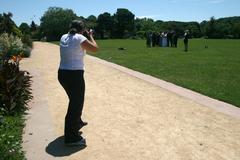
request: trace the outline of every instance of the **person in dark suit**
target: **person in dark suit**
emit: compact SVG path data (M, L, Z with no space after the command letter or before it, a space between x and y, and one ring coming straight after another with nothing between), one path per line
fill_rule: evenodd
M172 47L173 46L172 39L172 32L169 32L168 30L167 35L167 47L171 47L170 46Z
M173 47L177 48L178 35L174 30L172 38L173 43Z
M184 34L184 42L185 50L183 51L187 52L188 51L188 47L189 35L189 30L186 30Z
M147 47L151 47L152 45L152 36L151 32L147 32L146 35L146 43Z

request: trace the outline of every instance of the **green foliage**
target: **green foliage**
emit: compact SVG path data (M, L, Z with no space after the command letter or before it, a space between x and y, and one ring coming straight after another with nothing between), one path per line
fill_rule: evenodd
M7 13L0 14L0 34L2 33L6 33L15 35L16 36L20 36L18 37L22 36L22 33L21 32L15 24L13 20L10 18L13 16L12 13L9 12Z
M202 35L199 23L195 22L185 22L169 21L165 22L158 20L159 21L155 21L152 19L146 18L144 18L140 19L138 18L135 20L136 24L136 32L140 32L138 31L145 32L157 32L159 33L169 31L173 31L173 30L179 35L183 35L185 30L190 30L192 36L195 37L201 37Z
M136 35L139 39L143 39L147 36L144 34L147 34L143 31L138 31L136 34Z
M96 29L98 34L99 34L99 36L101 39L110 38L112 37L112 33L113 27L112 27L114 24L113 18L110 13L105 12L105 13L99 15L97 19L97 25Z
M129 38L132 34L134 30L134 19L135 15L127 9L121 8L119 10L118 8L116 14L114 14L114 28L113 30L116 38Z
M208 21L205 21L201 23L201 27L203 31L203 35L204 34L209 38L216 38L214 39L221 38L240 38L239 35L240 25L239 27L240 21L240 17L232 17L216 19L214 17L210 17L212 18Z
M13 160L25 160L24 153L22 150L22 132L24 125L24 121L22 117L23 112L27 109L27 102L31 100L32 98L30 86L31 86L31 77L28 72L19 70L19 63L20 57L15 57L12 59L8 59L13 55L17 55L22 54L29 56L30 54L30 49L31 48L27 47L32 45L29 36L23 35L22 33L11 19L12 15L11 13L5 14L6 13L0 14L0 74L0 155L0 159ZM24 25L21 28L24 33L28 32ZM24 43L24 45L20 38L21 37Z
M32 50L30 47L26 47L22 50L21 55L23 57L30 57L31 53L31 49Z
M1 117L0 115L0 155L1 155L0 159L3 160L24 160L24 153L22 150L21 143L22 145L22 132L24 125L24 121L20 115L15 115L13 116L7 116Z
M13 26L13 29L11 34L18 37L22 37L23 34L22 33L20 30L20 29L17 28L17 26Z
M25 111L27 108L27 103L32 99L31 88L31 77L28 72L19 70L19 58L18 60L16 56L15 58L17 59L3 60L2 68L0 72L0 98L1 102L0 107L3 112L7 115L11 115L16 113Z
M40 35L43 37L47 36L47 40L52 40L50 41L58 40L62 34L67 33L70 22L74 19L80 19L85 21L88 28L92 28L96 31L94 37L103 39L114 38L140 38L143 36L138 33L149 32L160 32L175 31L180 37L184 35L184 30L189 30L192 38L208 37L209 38L240 38L239 30L240 17L232 17L217 19L217 20L213 17L208 21L204 21L200 23L196 22L189 22L167 21L155 20L148 18L136 18L135 20L135 15L127 9L123 8L118 8L116 12L112 15L107 12L100 14L97 18L92 15L86 18L82 17L83 16L77 17L73 11L71 10L53 7L51 7L45 13L41 19L41 26L40 24L41 31L34 35Z
M44 14L41 18L41 31L43 32L43 36L46 36L48 41L59 40L62 35L63 34L67 33L69 29L69 25L71 22L73 20L77 18L76 14L70 9L64 9L56 7L50 7Z
M42 37L43 39L43 35L39 27L36 29L36 30L31 32L31 39L34 40L40 41L41 39Z
M8 35L7 33L2 33L4 34L0 35L0 47L2 51L2 53L4 57L7 56L17 55L20 54L23 49L23 44L20 38L12 35Z
M87 17L86 21L85 24L86 22L86 27L90 29L90 28L95 30L97 25L97 18L93 15L89 15L91 16Z
M32 21L30 26L30 30L33 32L37 30L37 26L34 21Z
M9 12L7 13L0 14L0 33L1 33L5 32L11 34L9 33L13 33L13 28L15 25L16 24L12 21L11 17L13 16L12 13Z
M21 23L21 26L20 24L19 28L23 34L31 34L31 30L30 26L26 23Z
M21 40L19 37L11 35L6 34L8 33L2 33L4 34L0 35L0 49L2 50L2 54L1 57L10 57L15 55L20 55L24 57L29 57L31 52L32 42L32 41L29 35L23 35Z
M240 22L236 23L233 25L233 34L235 38L240 38Z
M98 40L98 44L102 48L96 56L101 58L127 67L156 77L190 89L211 97L227 102L240 107L240 65L240 40L220 40L198 39L193 39L189 40L189 51L184 53L184 46L183 41L179 38L178 44L178 48L157 47L147 48L145 40ZM116 49L120 47L126 48L126 51L121 51Z
M33 45L32 40L30 35L26 34L25 33L21 39L24 45L24 47L28 47L32 48Z
M136 26L136 30L139 31L144 31L142 32L146 31L144 32L149 31L156 31L154 25L155 24L153 19L148 18L144 18L140 19L138 17L135 21Z

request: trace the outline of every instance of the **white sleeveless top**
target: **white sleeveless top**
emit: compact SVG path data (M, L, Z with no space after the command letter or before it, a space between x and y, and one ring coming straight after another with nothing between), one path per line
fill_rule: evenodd
M61 57L59 69L70 70L84 70L84 62L83 60L86 53L86 52L83 48L82 49L80 44L86 40L88 39L84 36L80 34L65 34L61 37L60 44L60 59Z

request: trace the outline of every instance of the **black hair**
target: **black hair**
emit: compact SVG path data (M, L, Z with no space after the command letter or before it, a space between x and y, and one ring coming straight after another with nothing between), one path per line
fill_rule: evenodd
M73 20L70 25L70 28L69 33L71 34L75 34L80 32L84 30L85 28L85 23L83 21L79 20Z

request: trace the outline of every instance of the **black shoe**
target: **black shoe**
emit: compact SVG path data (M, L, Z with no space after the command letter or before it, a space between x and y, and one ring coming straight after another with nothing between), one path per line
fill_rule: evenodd
M86 122L81 121L79 124L79 130L83 127L89 124Z
M81 136L83 132L82 131L78 131L78 135Z
M80 137L79 140L73 141L69 141L65 142L65 145L68 146L79 146L86 147L86 140L84 138Z
M88 125L88 123L87 122L83 122L82 120L81 125L84 126Z
M88 125L88 123L83 121L80 121L80 126L84 126Z

